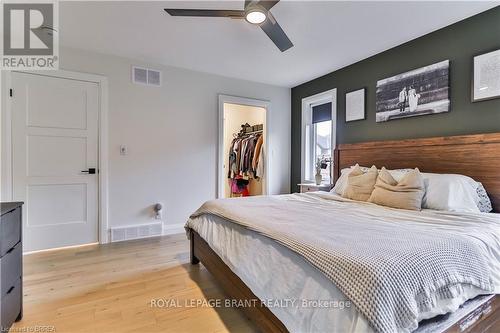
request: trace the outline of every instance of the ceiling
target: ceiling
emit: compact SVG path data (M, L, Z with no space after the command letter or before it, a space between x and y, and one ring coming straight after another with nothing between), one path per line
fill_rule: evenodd
M244 21L225 18L205 18L171 17L162 10L166 7L176 8L243 9L243 1L162 1L60 2L60 41L62 45L177 67L287 87L292 87L353 63L410 40L498 5L500 2L468 1L446 1L378 2L291 1L283 0L270 10L296 46L282 54L259 27L250 25Z

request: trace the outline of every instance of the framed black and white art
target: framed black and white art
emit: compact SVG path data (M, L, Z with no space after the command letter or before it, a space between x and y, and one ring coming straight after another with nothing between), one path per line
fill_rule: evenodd
M474 69L473 72L472 95L472 101L474 102L492 99L496 98L500 98L500 50L494 51L474 57L473 64Z
M346 105L345 103L346 109L346 113L345 117L346 122L361 120L365 120L365 88L346 93Z
M449 86L449 59L441 62L416 69L406 72L378 81L376 91L376 122L383 122L410 117L442 113L450 111Z

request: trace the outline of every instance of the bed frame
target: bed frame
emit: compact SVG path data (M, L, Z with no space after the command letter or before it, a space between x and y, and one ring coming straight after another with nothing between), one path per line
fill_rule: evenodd
M495 212L500 213L500 133L431 138L396 141L387 141L369 142L339 145L334 153L335 165L334 175L337 180L341 169L358 163L365 166L370 166L374 163L378 167L384 166L390 169L418 167L422 172L447 173L454 173L467 175L483 183L490 196ZM218 281L227 294L233 299L246 301L256 306L241 308L245 313L256 325L263 332L288 332L282 322L266 307L259 300L245 284L222 260L195 231L190 230L190 242L191 264L197 264L201 261L204 265ZM466 332L497 333L500 326L500 295L494 295L483 302L478 307L466 313L452 326L445 329L443 333L458 333Z

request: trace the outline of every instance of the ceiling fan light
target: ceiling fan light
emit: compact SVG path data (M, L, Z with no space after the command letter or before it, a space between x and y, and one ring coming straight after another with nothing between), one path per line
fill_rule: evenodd
M254 9L249 11L245 14L245 17L246 21L252 24L256 24L257 25L263 23L267 18L267 17L266 13L258 9Z

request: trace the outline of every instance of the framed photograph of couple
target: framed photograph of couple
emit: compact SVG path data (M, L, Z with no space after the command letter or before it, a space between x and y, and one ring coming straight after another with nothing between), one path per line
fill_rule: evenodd
M366 107L365 98L365 88L361 89L357 90L346 93L345 104L346 111L345 118L345 122L350 122L360 120L365 120L365 105Z
M384 122L397 119L448 112L450 111L450 105L449 92L450 88L449 73L449 59L441 62L423 67L403 73L378 81L376 89L376 122Z
M473 64L472 97L473 102L488 100L496 98L500 98L500 50L495 51L479 55L474 57Z

